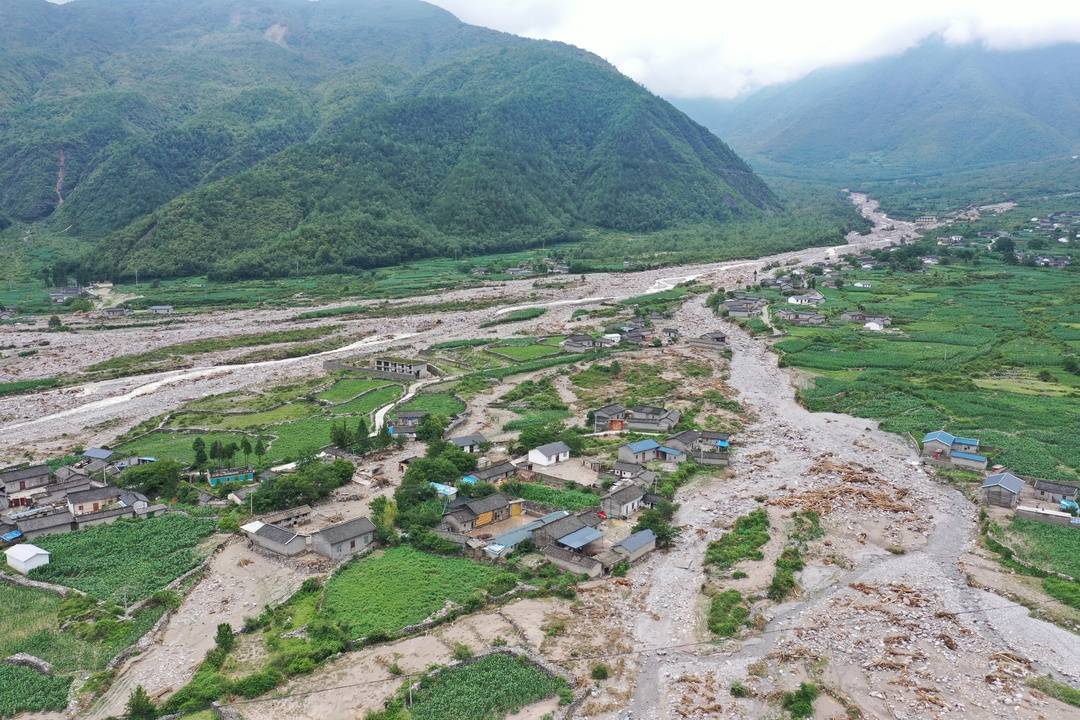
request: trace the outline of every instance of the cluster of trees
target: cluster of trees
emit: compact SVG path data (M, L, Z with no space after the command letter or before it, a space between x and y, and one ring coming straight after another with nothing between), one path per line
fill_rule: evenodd
M330 495L333 491L350 481L355 471L353 464L345 460L339 459L329 463L313 460L304 461L297 468L295 472L282 474L264 481L250 497L251 507L256 512L266 512L300 506L306 504L312 504Z
M581 453L584 447L584 440L577 430L567 427L562 423L557 421L543 425L526 426L520 433L518 438L514 445L515 452L521 453L544 444L561 441L567 444L572 454L577 455Z
M118 481L119 485L143 494L151 498L155 497L170 498L177 497L182 473L184 469L181 464L171 460L161 460L157 462L146 463L129 468L119 475Z
M331 426L330 437L331 444L341 449L350 451L362 456L369 452L386 449L392 445L402 446L404 442L403 438L391 434L388 427L384 426L380 432L371 437L369 428L365 419L361 417L357 421L357 426L350 428L347 419L340 424L335 423Z
M210 466L230 465L238 454L243 455L245 463L248 464L253 453L260 462L267 452L267 446L262 437L258 437L253 445L248 437L243 437L239 443L233 442L223 443L218 440L212 441L208 447L205 441L201 436L196 438L191 445L195 456L193 468L200 469Z

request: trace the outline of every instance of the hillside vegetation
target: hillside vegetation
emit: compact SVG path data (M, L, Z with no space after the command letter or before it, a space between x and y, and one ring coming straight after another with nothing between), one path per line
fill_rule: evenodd
M455 257L571 240L585 227L647 232L696 223L716 224L759 217L778 208L773 194L739 157L709 132L590 53L557 43L527 40L461 23L450 14L421 2L373 0L195 0L180 10L162 0L83 0L59 6L41 0L18 0L0 9L0 109L6 117L0 128L0 214L22 222L41 221L98 244L85 261L100 275L184 276L211 272L219 279L352 271L434 256Z

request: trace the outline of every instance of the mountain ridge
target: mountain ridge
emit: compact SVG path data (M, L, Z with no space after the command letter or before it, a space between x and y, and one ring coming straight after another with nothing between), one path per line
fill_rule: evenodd
M422 3L378 0L263 0L196 0L175 14L163 0L83 0L43 9L44 0L20 0L0 13L3 42L39 21L38 38L23 35L0 52L0 108L14 108L0 128L0 212L22 221L46 221L98 242L95 262L117 274L178 275L218 272L228 276L271 275L284 272L358 269L434 255L515 249L590 227L645 232L698 222L720 222L776 211L779 201L728 145L591 53L560 43L530 40L462 23L447 12ZM59 150L65 153L65 175L57 194Z

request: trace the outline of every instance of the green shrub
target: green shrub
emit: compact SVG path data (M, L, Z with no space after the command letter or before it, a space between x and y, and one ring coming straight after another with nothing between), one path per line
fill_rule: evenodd
M713 596L710 601L707 619L709 630L721 637L730 637L736 634L741 627L746 624L750 614L749 609L743 601L741 594L737 590L729 589Z
M730 686L729 691L731 696L738 698L744 698L750 696L750 690L744 684L739 681L733 681Z
M801 683L797 691L785 693L782 698L781 706L790 713L792 717L798 720L812 717L814 713L813 704L819 695L819 691L815 684L808 683Z
M269 692L281 682L282 676L274 669L265 669L241 678L231 683L230 692L246 698L254 698Z
M610 672L609 667L603 663L598 663L592 667L590 675L593 680L600 681L608 679Z

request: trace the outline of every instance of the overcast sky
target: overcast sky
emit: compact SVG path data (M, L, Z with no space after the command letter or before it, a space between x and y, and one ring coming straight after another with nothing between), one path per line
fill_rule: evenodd
M468 22L531 37L564 41L597 53L658 94L674 97L728 97L769 84L796 79L817 68L898 53L937 32L953 43L981 42L993 48L1013 49L1080 39L1080 0L785 0L446 0L428 0Z

